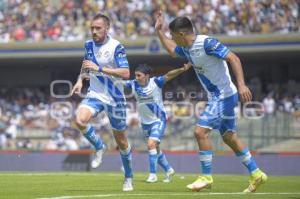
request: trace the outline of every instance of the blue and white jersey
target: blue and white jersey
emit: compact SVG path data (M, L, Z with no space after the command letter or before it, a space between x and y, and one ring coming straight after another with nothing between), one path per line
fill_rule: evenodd
M118 68L128 68L128 62L124 46L118 41L109 36L103 44L97 44L92 40L86 41L85 46L85 60L89 60L101 67ZM126 103L124 95L123 86L120 82L121 78L116 77L97 72L89 72L90 82L90 86L87 95L88 98L94 98L98 99L102 102L110 105L115 106L120 103Z
M193 64L193 67L199 80L208 94L208 99L216 98L221 99L234 95L237 91L236 86L232 83L227 64L225 60L224 60L230 51L227 47L214 38L211 38L205 35L197 35L195 40L192 46L186 47L176 46L175 51L176 54L187 59L187 60Z
M160 76L158 77L154 77L150 78L148 83L147 85L143 87L139 84L137 80L131 80L125 81L125 87L128 88L132 89L132 90L137 101L137 108L141 121L142 124L151 124L157 121L166 120L166 112L163 103L162 92L162 88L166 81L164 76Z

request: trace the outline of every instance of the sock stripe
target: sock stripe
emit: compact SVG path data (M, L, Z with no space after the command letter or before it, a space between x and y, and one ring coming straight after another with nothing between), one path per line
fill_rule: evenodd
M127 149L123 150L120 149L120 153L123 155L128 155L131 151L131 145L128 145Z
M200 161L212 161L212 155L200 155Z
M199 151L199 155L201 168L202 170L202 174L207 175L211 175L212 173L212 161L213 151L211 150L208 150L204 151Z
M151 149L150 151L149 149L149 154L152 155L157 155L157 150L155 149Z
M249 173L251 173L258 169L257 165L256 164L255 160L252 156L248 148L243 149L241 152L236 153L236 156L240 158L241 160L241 161L248 170Z

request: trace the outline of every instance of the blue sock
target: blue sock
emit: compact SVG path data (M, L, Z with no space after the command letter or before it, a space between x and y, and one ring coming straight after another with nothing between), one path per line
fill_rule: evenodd
M212 175L212 159L213 151L209 150L205 150L207 151L199 151L200 163L201 163L202 173L204 175Z
M123 164L125 174L125 178L131 178L133 177L132 166L132 153L131 148L129 145L128 148L125 150L120 150L121 159Z
M95 132L94 128L90 125L89 124L85 130L87 132L83 132L83 134L87 139L95 148L97 151L103 148L103 143L99 135L95 134Z
M150 173L156 174L157 170L157 164L158 158L157 151L156 149L153 149L149 150L149 167Z
M236 157L237 155L241 160L244 165L245 165L248 170L248 171L250 174L254 172L258 168L254 159L249 151L249 150L250 149L246 148L244 149L240 152L236 153Z
M165 172L169 171L171 168L171 167L168 162L164 153L163 154L162 150L158 156L158 164L162 167Z

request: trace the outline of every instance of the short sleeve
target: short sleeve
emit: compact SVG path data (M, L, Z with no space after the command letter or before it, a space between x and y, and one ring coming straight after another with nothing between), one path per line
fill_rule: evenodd
M174 50L175 54L176 54L181 57L186 58L186 57L182 48L183 47L177 46L176 46Z
M84 52L84 60L88 60L88 57L86 45L84 47L85 54Z
M93 43L91 41L87 41L84 46L85 53L84 56L84 60L93 60Z
M230 51L228 47L227 47L216 39L214 38L206 38L204 41L204 48L207 55L209 55L217 57L223 59L225 59L227 55Z
M125 80L127 81L123 81L124 87L127 89L132 89L132 80Z
M125 50L125 47L121 44L120 44L116 47L114 57L117 67L122 68L128 68L129 66Z
M164 85L166 81L165 78L165 76L157 76L159 77L154 77L154 81L160 89L161 88L164 86Z

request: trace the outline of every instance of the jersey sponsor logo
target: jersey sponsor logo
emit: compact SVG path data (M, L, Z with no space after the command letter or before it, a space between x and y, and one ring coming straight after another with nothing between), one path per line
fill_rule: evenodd
M154 102L154 100L153 96L148 96L144 97L139 95L136 97L138 98L138 102L141 103L149 103Z
M88 58L92 58L93 57L93 53L91 49L89 49L87 53Z
M191 56L196 57L200 57L204 55L204 52L200 49L193 49L189 51Z
M126 54L124 53L120 53L116 56L119 58L125 58L126 56Z
M194 69L196 73L204 74L204 68L202 66L196 65L198 66L194 66Z
M212 48L212 50L216 50L221 43L219 42L217 42Z

